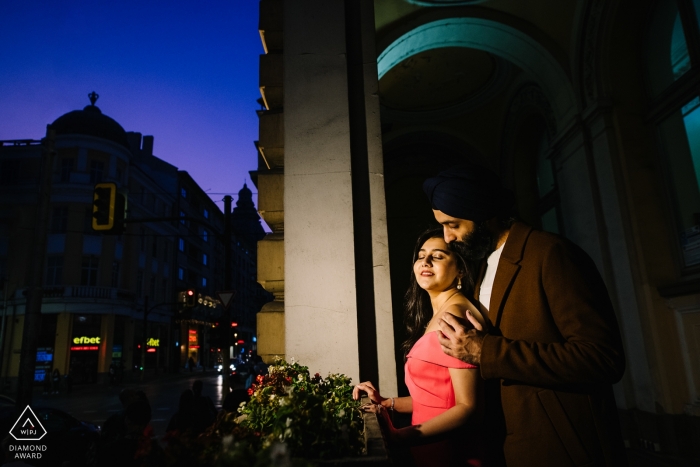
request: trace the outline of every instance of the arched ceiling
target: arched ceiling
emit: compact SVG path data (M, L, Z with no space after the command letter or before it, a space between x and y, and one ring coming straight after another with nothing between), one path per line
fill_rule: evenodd
M569 51L571 42L576 40L574 36L576 11L581 0L574 1L554 0L484 0L471 3L476 6L464 6L465 10L491 10L495 13L505 14L521 21L540 31L557 45L561 51ZM408 0L375 0L375 26L378 36L386 34L389 29L409 19L423 10L435 10L447 8L454 11L458 9L452 5L469 3L464 1L449 1L435 2L441 6L425 7ZM429 3L433 0L423 0L423 3Z
M417 111L436 110L468 98L473 95L489 82L495 71L495 58L489 53L474 49L454 47L424 51L408 58L387 72L380 82L380 94L382 98L382 104L391 109L406 111Z

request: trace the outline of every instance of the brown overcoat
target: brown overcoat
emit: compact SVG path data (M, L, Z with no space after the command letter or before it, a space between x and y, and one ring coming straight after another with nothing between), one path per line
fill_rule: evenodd
M502 444L507 467L524 466L626 466L616 407L611 385L621 379L625 366L621 336L608 292L594 263L584 251L562 237L534 229L522 223L515 223L511 228L497 267L489 310L489 318L494 327L483 343L480 371L486 381L488 440L497 447Z

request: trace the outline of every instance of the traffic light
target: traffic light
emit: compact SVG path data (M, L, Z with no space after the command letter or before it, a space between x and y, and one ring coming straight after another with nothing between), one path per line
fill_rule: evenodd
M120 234L123 230L123 225L125 205L125 200L123 195L117 192L117 187L115 183L99 183L95 185L93 195L93 211L92 226L93 230L107 233Z
M194 307L196 303L196 295L194 290L192 289L188 289L185 293L185 306L190 307Z

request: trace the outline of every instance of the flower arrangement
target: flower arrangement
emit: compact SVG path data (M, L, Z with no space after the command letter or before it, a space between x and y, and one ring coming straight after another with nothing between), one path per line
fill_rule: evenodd
M217 420L197 441L205 444L200 461L209 467L223 465L249 466L284 465L304 466L313 465L312 459L327 459L359 455L364 449L363 432L364 428L360 402L352 400L352 387L350 378L341 374L330 374L324 379L317 373L311 377L307 367L300 365L293 360L289 362L278 360L268 369L269 375L259 376L248 391L250 399L238 408L238 413L222 413Z

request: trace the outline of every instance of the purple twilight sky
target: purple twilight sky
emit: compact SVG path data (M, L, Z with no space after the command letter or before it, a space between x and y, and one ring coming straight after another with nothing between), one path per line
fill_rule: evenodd
M244 181L256 192L247 172L257 168L257 156L253 141L257 139L258 59L263 50L257 29L259 1L255 0L213 0L93 1L3 0L0 4L0 15L3 25L0 31L0 140L43 138L47 125L63 114L89 104L88 94L94 90L100 97L96 105L126 130L154 136L154 154L190 174L222 209L224 194L231 194L235 201Z

